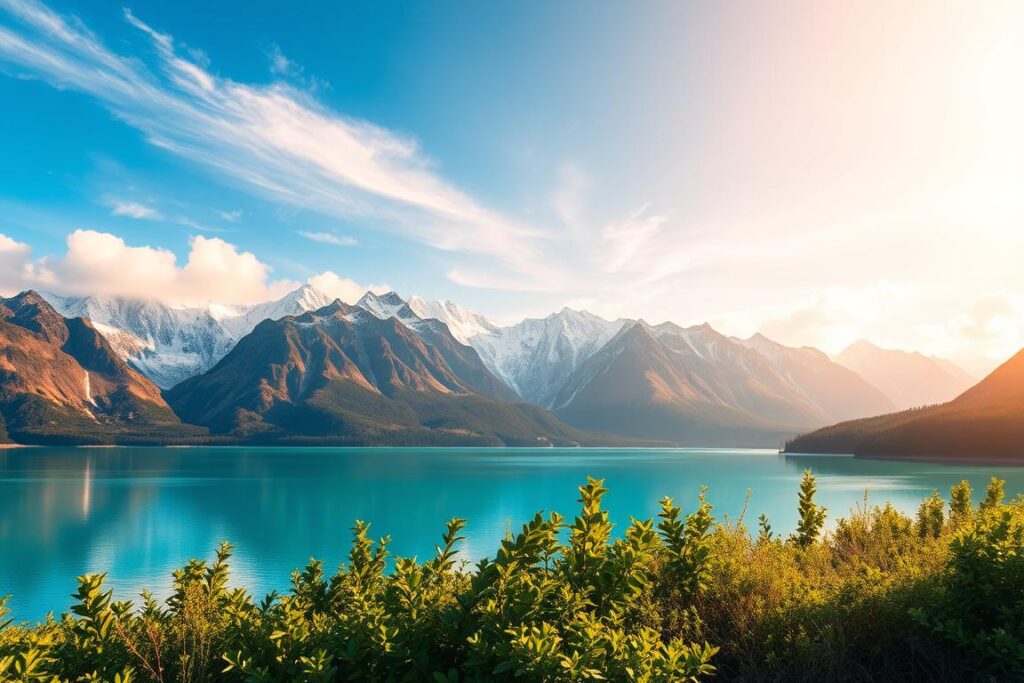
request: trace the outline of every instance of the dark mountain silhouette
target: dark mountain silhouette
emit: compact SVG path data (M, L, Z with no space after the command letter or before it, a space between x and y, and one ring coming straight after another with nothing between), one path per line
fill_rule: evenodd
M938 405L833 425L795 438L787 444L786 450L792 452L826 452L853 453L857 455L936 459L940 458L1003 461L1024 461L1024 351L1020 351L976 385L951 401Z

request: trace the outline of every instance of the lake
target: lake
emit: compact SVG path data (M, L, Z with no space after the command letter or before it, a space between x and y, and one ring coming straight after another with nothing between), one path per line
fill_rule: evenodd
M993 474L1007 480L1008 496L1024 491L1024 468L945 465L856 459L846 456L779 455L776 451L684 449L397 449L274 448L29 448L0 450L0 596L11 594L14 618L35 620L67 609L77 574L108 571L116 599L134 599L142 586L167 595L171 570L193 557L209 557L221 538L237 545L232 584L243 584L259 592L287 588L290 571L316 555L333 568L346 556L353 520L369 520L374 537L390 533L393 553L428 557L451 516L469 519L462 555L471 561L492 554L509 525L514 530L538 509L555 510L571 517L576 510L577 488L588 475L607 479L606 505L619 528L630 518L655 516L661 496L670 495L691 511L700 485L706 483L716 516L740 516L750 488L747 523L756 530L756 516L766 512L774 529L786 534L796 526L798 483L806 467L818 477L819 502L829 507L830 522L863 501L866 490L872 502L890 501L909 514L935 488L947 495L951 484L968 478L978 495Z

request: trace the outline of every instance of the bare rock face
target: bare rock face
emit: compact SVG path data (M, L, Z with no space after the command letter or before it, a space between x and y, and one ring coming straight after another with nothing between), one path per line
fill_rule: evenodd
M209 372L182 382L166 393L169 402L183 419L238 438L311 443L394 444L566 445L585 442L587 437L541 408L502 400L512 393L485 368L474 351L454 340L446 326L435 320L423 320L406 310L351 306L338 301L318 310L261 323Z
M122 437L137 438L169 436L188 429L183 426L150 380L124 362L89 321L79 318L65 319L37 293L29 291L7 299L0 299L0 409L8 436L18 442L113 442Z

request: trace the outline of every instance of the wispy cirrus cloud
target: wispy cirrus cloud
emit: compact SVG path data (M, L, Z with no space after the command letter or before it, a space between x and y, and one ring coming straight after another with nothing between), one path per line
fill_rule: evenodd
M143 220L161 220L163 217L160 211L150 206L135 201L115 200L111 200L109 204L111 208L111 215L115 216L126 217Z
M311 94L282 83L259 85L241 83L211 73L204 60L178 50L174 37L156 30L126 8L123 18L150 39L153 55L127 56L112 51L78 18L62 16L36 0L0 0L0 12L8 18L0 26L0 62L14 67L19 76L42 79L56 87L83 92L97 99L123 121L141 131L151 144L191 160L253 193L332 216L371 217L378 226L440 249L488 256L511 272L531 272L541 256L539 242L544 232L492 210L442 178L414 140L366 121L344 116L321 105Z
M327 232L321 232L301 231L301 230L296 233L309 240L333 245L347 247L358 245L358 240L353 237Z

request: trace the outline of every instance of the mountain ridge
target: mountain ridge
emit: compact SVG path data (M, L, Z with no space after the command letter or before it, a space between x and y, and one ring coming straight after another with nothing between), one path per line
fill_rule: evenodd
M542 409L486 395L473 384L479 373L470 376L452 369L442 352L393 315L383 320L364 308L337 301L325 308L295 316L263 321L211 370L178 385L166 392L167 400L184 419L210 428L214 433L274 442L301 440L308 442L361 444L566 445L602 442L602 438L570 428Z
M858 373L885 393L897 409L907 409L949 401L976 383L976 379L949 361L915 352L883 348L864 340L858 340L834 357L836 362Z
M119 357L102 334L85 318L64 318L36 292L29 290L9 298L0 298L0 408L7 437L19 443L116 443L124 440L153 441L202 436L203 431L183 424L163 398L157 386Z
M785 450L789 452L827 452L850 453L861 456L880 457L1024 462L1024 349L1001 365L977 384L952 400L941 404L907 410L901 412L836 424L799 436L787 443Z

